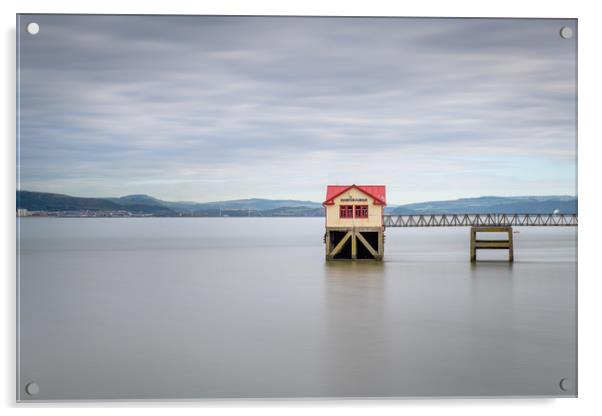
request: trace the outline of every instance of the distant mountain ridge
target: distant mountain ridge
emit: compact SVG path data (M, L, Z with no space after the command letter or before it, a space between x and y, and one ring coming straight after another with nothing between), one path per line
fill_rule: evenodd
M85 211L95 212L110 211L126 211L136 215L171 216L199 216L203 217L236 216L323 216L323 208L321 203L310 201L288 200L274 200L257 198L201 203L186 201L163 201L148 195L140 194L119 197L97 198L76 197L60 194L26 191L17 191L17 209L26 209L30 211L64 212Z
M17 209L26 209L30 211L46 211L50 212L65 211L116 211L125 210L136 214L159 215L166 216L178 214L167 207L157 203L153 204L144 203L133 200L128 203L128 199L125 199L126 203L120 203L120 198L96 198L76 197L60 194L25 191L17 191Z
M60 194L26 191L17 191L17 208L31 211L68 212L87 211L91 212L126 211L135 215L166 216L188 216L211 217L225 216L308 217L320 217L324 215L324 209L320 202L296 200L276 200L256 198L200 203L188 201L164 201L151 196L142 194L105 198L84 198ZM576 197L566 196L528 196L508 197L485 196L474 198L464 198L453 200L423 202L387 207L385 213L390 214L420 214L467 213L549 213L558 212L570 214L577 213L578 201Z
M387 210L390 214L418 214L422 213L437 214L455 214L491 213L522 214L527 213L540 214L558 212L570 214L577 213L578 209L578 198L569 196L522 196L510 197L485 196L474 198L463 198L455 200L435 201L407 204Z

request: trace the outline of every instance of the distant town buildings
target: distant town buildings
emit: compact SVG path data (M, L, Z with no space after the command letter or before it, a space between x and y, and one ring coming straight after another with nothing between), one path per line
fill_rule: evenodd
M17 211L17 217L75 217L73 218L83 217L90 218L88 217L110 218L133 217L150 217L154 215L146 213L135 214L125 210L112 210L108 211L98 210L78 210L56 211L31 211L20 207Z
M30 214L30 212L26 209L22 208L18 208L20 209L17 209L17 215L18 217L22 217L29 216Z

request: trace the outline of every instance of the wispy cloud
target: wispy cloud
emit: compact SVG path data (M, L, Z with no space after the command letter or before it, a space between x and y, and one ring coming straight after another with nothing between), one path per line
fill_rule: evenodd
M144 192L169 200L211 200L256 196L320 200L326 183L387 183L393 203L488 194L575 194L576 39L564 40L557 34L562 25L576 26L573 20L334 18L70 16L21 16L24 22L35 19L42 28L37 36L20 33L21 188L85 195L119 195Z

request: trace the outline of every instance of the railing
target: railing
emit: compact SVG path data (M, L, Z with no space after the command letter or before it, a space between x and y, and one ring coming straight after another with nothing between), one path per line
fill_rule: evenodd
M577 214L420 214L416 215L383 215L384 227L438 227L461 226L578 226L578 220Z

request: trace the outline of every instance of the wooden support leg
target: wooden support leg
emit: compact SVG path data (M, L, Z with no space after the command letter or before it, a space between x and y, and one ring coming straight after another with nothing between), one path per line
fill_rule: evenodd
M476 235L476 228L472 227L471 226L470 237L470 261L472 262L476 262L476 249L475 245Z
M351 256L352 260L356 260L357 258L357 240L356 231L354 230L349 232L351 233Z
M509 262L513 263L512 262L514 261L513 250L513 232L512 227L509 227L508 232L508 236L509 246L508 251L509 249Z

